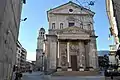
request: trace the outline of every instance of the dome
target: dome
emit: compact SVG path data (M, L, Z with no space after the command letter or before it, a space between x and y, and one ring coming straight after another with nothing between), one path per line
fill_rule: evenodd
M45 29L44 28L40 28L40 32L41 31L45 32Z

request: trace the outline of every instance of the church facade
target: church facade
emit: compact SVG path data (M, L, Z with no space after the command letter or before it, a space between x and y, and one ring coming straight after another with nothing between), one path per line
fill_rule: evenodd
M94 23L93 18L95 13L90 10L78 5L78 4L75 3L70 1L70 2L67 3L59 6L48 11L47 12L47 16L49 24L49 27L48 34L46 34L45 47L45 53L47 57L48 61L48 69L58 70L65 71L77 71L81 68L88 69L86 68L91 68L96 69L98 66L97 52L96 41L97 35L96 37L95 32L93 24Z

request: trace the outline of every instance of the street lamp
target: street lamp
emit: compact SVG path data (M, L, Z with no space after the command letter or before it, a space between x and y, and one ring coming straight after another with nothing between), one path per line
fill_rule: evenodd
M44 71L44 57L45 53L43 51L42 56L42 71Z
M26 21L28 19L26 18L22 19L20 20L22 21Z

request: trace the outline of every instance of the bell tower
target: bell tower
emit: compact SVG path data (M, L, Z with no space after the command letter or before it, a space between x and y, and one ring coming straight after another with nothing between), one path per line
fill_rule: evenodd
M44 28L40 28L37 40L37 44L36 55L36 66L38 69L42 69L42 58L43 48L45 37L45 29Z

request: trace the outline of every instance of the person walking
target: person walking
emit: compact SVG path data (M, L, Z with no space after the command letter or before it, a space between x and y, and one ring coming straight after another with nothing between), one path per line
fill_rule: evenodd
M17 70L15 74L15 80L22 80L22 76L23 76L21 71Z
M21 71L20 73L19 71L19 79L22 80L22 76L23 76Z
M15 80L19 80L19 71L16 71L15 74Z

